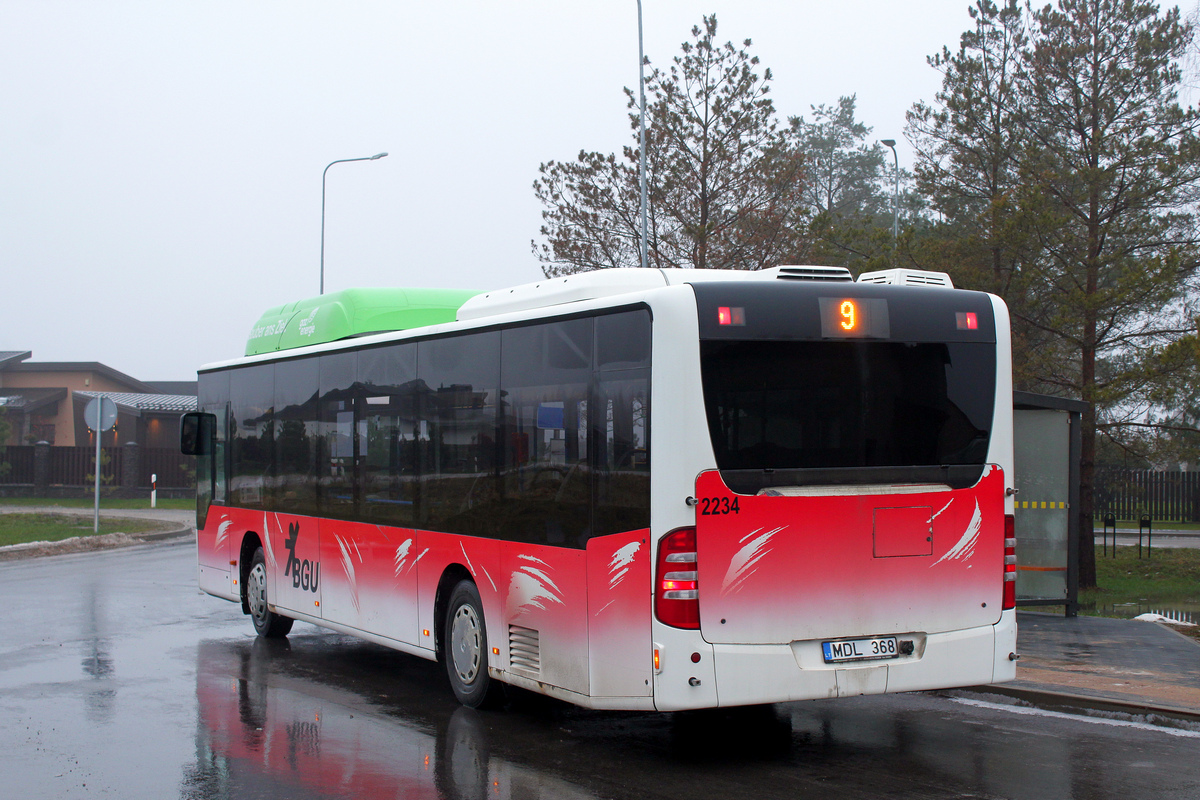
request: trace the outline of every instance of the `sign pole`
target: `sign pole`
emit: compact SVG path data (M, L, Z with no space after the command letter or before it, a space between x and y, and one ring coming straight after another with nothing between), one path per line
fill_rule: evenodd
M94 514L94 534L98 534L99 528L99 509L101 462L101 446L103 401L94 403L96 413L94 423L94 430L96 438L95 475Z
M99 528L99 507L101 472L101 436L104 431L114 427L117 417L118 411L114 402L107 397L101 395L94 398L89 402L84 411L85 424L92 424L96 438L95 475L94 528L94 533L98 534Z

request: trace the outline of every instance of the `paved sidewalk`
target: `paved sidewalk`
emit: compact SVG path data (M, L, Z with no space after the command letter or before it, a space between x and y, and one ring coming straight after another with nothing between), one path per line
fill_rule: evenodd
M1200 548L1200 531L1185 531L1165 529L1153 531L1153 536L1143 534L1141 538L1142 544L1153 549L1187 548L1194 549ZM1115 537L1117 544L1121 546L1137 546L1139 542L1139 533L1137 529L1120 528L1117 532ZM1094 538L1094 544L1098 547L1102 547L1105 543L1105 537L1103 533L1097 533ZM1107 537L1109 543L1113 542L1114 537L1111 531Z
M1041 707L1111 710L1200 721L1200 643L1160 623L1082 616L1071 618L1046 613L1018 612L1018 651L1020 655L1016 682L980 688L984 691L1018 697Z

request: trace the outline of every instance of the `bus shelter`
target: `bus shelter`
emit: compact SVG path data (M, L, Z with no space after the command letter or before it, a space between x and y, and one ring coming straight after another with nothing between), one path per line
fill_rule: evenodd
M1085 402L1046 395L1015 391L1013 400L1015 489L1015 522L1018 567L1016 588L1017 606L1063 605L1066 616L1075 616L1078 608L1079 493L1081 446L1081 414L1087 407Z

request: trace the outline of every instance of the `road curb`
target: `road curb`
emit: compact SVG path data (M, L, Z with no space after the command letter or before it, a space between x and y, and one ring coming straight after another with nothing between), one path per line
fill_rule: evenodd
M171 539L180 538L195 534L194 527L187 525L180 525L177 523L169 523L175 525L179 525L176 529L140 534L130 534L135 538L148 542L153 541L162 541Z
M1002 696L1023 701L1040 709L1067 713L1092 712L1135 715L1149 718L1148 721L1165 720L1188 723L1192 725L1200 725L1200 711L1173 706L1130 700L1120 700L1072 693L1005 685L982 685L961 689L966 692ZM952 697L954 692L946 692Z

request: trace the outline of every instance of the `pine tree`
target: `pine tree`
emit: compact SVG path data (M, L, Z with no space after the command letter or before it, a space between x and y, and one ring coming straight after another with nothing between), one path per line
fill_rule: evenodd
M976 274L966 273L967 285L1001 292L1013 313L1018 387L1079 397L1091 404L1083 419L1080 519L1081 586L1095 585L1092 528L1097 433L1116 435L1166 375L1187 365L1177 344L1194 329L1189 301L1200 262L1200 237L1191 208L1200 174L1200 115L1178 104L1179 63L1193 35L1175 8L1161 14L1155 4L1138 0L1063 0L1020 18L1015 2L998 8L983 0L972 10L977 29L964 35L960 52L933 60L945 73L937 108L916 107L910 118L910 135L919 146L918 178L953 233L969 244L959 250L992 256L976 259Z
M706 16L666 72L654 68L647 77L647 162L650 226L648 234L650 265L660 267L759 269L783 263L797 247L802 161L778 129L774 107L769 97L771 70L757 74L758 58L749 54L749 38L739 48L730 43L718 45L716 16ZM581 151L573 162L543 162L533 188L543 207L542 243L531 243L547 277L601 268L639 266L640 238L638 163L640 153L637 144L624 148L622 155ZM635 93L626 88L635 143L641 120Z

